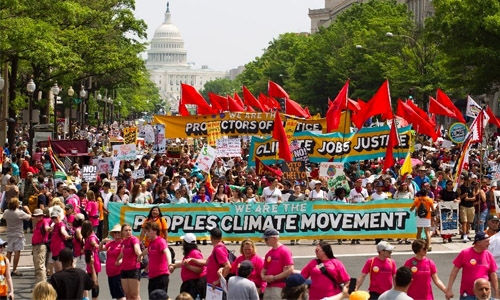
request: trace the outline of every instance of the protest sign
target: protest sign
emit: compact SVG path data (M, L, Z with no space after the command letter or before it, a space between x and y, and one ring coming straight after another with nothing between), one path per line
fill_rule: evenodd
M96 182L97 176L97 166L91 165L83 165L82 168L82 179L90 183L92 182Z
M207 129L207 135L208 135L207 139L208 143L210 146L215 147L217 142L217 140L221 138L220 125L220 121L214 121L212 122L208 122L206 123Z
M114 161L112 157L101 157L103 158L99 158L97 162L97 170L99 174L103 174L101 173L107 174L111 173L112 169L113 171Z
M240 139L236 138L221 138L216 141L216 151L217 157L241 157L241 143Z
M135 143L133 144L124 144L114 145L112 146L113 152L113 157L117 160L135 160L137 156L136 151L136 147Z
M194 137L208 137L207 126L207 122L220 122L218 130L222 135L235 137L247 135L256 135L261 136L272 135L274 126L275 112L264 112L228 112L219 114L207 115L185 116L171 116L155 115L153 122L155 124L159 123L164 125L168 128L166 135L166 139ZM281 114L282 121L291 118L297 120L297 124L294 132L326 132L326 118L316 119L303 119L288 115ZM349 115L342 111L340 125L337 132L344 132L349 133L349 126L344 127L344 124L350 124L350 120Z
M459 222L458 203L447 201L449 202L439 202L438 205L440 214L441 234L459 234Z
M124 143L127 144L133 144L135 145L137 141L137 137L138 130L137 132L137 127L127 127L123 128L123 133Z
M194 233L202 240L210 239L205 227L220 227L226 240L240 241L248 238L254 240L261 240L263 231L271 224L280 232L280 236L283 240L300 239L317 239L319 235L324 239L337 239L414 238L416 231L416 216L408 210L413 203L413 199L374 201L354 204L326 201L283 202L278 204L255 203L251 204L239 203L224 204L216 203L184 204L163 204L159 205L168 225L169 240L180 241L180 237L189 232ZM153 205L139 205L110 202L108 206L109 212L109 224L129 223L132 227L133 234L139 237L144 222L150 210Z
M293 137L301 146L306 149L311 162L318 163L330 160L333 156L334 162L348 162L385 157L386 153L390 130L388 126L380 126L382 127L363 128L357 133L342 134L338 133L320 134L309 132L296 132ZM249 151L249 166L255 166L255 158L259 158L263 163L272 163L275 161L277 146L277 141L271 138L261 138L253 136ZM394 156L398 158L404 158L410 149L411 127L398 128L400 140L400 145L394 148Z
M154 125L154 134L155 132L154 139L154 145L152 151L153 154L160 154L165 153L166 149L165 128L166 127L162 124L156 124L158 125Z
M293 162L284 162L282 165L281 169L283 173L282 178L284 180L288 180L292 181L299 180L307 180L307 175L306 171L305 162L303 161L295 161Z
M296 119L288 118L290 119L286 119L285 125L284 127L286 135L288 140L292 140L291 139L295 131L296 125L297 127L298 122Z
M132 172L132 178L135 179L141 178L145 178L145 174L144 169L137 169Z
M196 161L196 166L202 171L206 173L209 173L212 165L216 157L216 150L210 146L209 145L205 145L202 149Z
M180 158L182 150L182 148L181 146L176 144L172 144L167 147L167 151L166 156L170 158Z

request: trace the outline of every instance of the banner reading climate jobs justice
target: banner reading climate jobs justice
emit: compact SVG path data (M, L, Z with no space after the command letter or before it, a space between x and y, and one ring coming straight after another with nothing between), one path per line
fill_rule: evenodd
M416 216L408 210L414 200L394 200L376 201L354 204L346 204L339 202L324 201L284 202L280 204L269 204L261 203L247 204L243 203L225 204L215 203L160 205L161 213L166 219L168 226L169 240L178 240L186 233L194 233L201 239L208 239L207 226L217 226L221 228L225 239L237 241L246 239L261 240L262 233L266 228L273 227L277 229L283 239L317 239L318 234L325 239L372 238L409 238L414 237L416 230ZM139 235L144 221L153 205L139 205L110 202L108 208L110 212L109 217L109 225L127 223L131 224L134 235Z
M317 134L309 132L296 132L293 137L301 147L306 149L309 156L309 161L317 163L327 161L333 157L335 162L346 162L385 157L389 137L390 129L387 125L382 127L364 128L357 133L352 133L344 135L340 133L321 134ZM255 162L255 158L259 158L262 162L271 163L275 161L277 145L276 139L268 138L264 138L252 137L251 144L249 150L249 166L254 166ZM400 145L395 148L393 153L395 157L401 158L405 157L410 147L411 125L398 129L400 140Z
M246 135L257 135L264 136L272 135L274 127L275 112L269 113L258 112L254 113L238 112L229 112L220 114L193 116L154 116L154 123L164 124L166 128L165 138L170 139L176 138L199 137L208 137L207 126L207 122L220 122L220 133L225 136L234 137ZM300 119L296 118L297 122L295 132L326 132L326 119ZM344 124L350 124L349 120L343 121L347 114L343 113L338 131L343 133L345 129ZM282 114L281 115L285 127L286 119L294 117Z

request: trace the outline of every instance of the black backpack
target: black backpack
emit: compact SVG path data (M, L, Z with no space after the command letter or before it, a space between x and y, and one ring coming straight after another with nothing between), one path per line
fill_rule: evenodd
M417 216L421 218L425 218L427 216L428 212L428 211L423 201L421 201L421 202L417 209Z

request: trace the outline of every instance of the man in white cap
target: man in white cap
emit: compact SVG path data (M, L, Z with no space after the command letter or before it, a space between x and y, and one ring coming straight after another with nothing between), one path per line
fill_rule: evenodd
M378 256L370 258L367 260L362 270L356 286L357 291L362 285L367 275L370 275L370 284L368 290L370 294L370 299L377 299L383 293L391 289L392 289L395 275L397 271L396 262L390 257L395 247L385 241L382 241L377 244L376 248L378 253Z

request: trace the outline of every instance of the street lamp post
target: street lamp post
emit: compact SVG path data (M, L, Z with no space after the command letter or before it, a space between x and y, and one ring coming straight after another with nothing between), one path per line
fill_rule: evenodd
M28 145L30 154L33 154L33 140L34 132L32 124L32 108L33 94L36 89L36 85L33 80L34 79L30 79L30 80L26 86L26 88L29 98L29 107L28 105L29 113L29 121L28 119L29 125L29 143Z
M68 94L70 103L69 117L69 131L70 139L72 139L73 135L73 131L71 122L72 114L72 109L73 97L75 92L71 85L67 92L67 96Z
M121 101L118 101L118 122L120 125L121 121L121 105L122 105Z
M57 139L58 137L57 124L57 98L60 91L57 81L51 89L52 95L53 93L54 103L53 109L54 111L54 129L53 127L54 133L54 139ZM30 114L32 108L30 106ZM30 119L31 121L31 116Z
M108 103L108 112L107 125L111 124L113 120L113 118L112 114L114 109L113 108L113 99L110 97L109 96L107 101Z
M0 103L1 111L0 118L5 119L7 115L7 105L3 102L7 100L2 98L2 92L5 85L5 82L0 73ZM0 125L1 129L1 136L2 136L1 140L1 144L0 146L2 147L6 140L6 138L7 132L6 134L7 127L5 121L6 120L3 120Z
M99 109L99 103L102 99L102 96L100 92L99 92L97 96L96 95L97 99L97 106ZM99 129L100 122L99 117L99 113L98 111L96 115L97 117L97 126Z
M79 95L81 100L80 113L81 118L80 121L80 126L83 126L84 121L85 123L84 117L85 119L85 113L82 108L86 106L84 106L86 95L87 97L87 92L85 89L84 85L82 85L80 90Z

